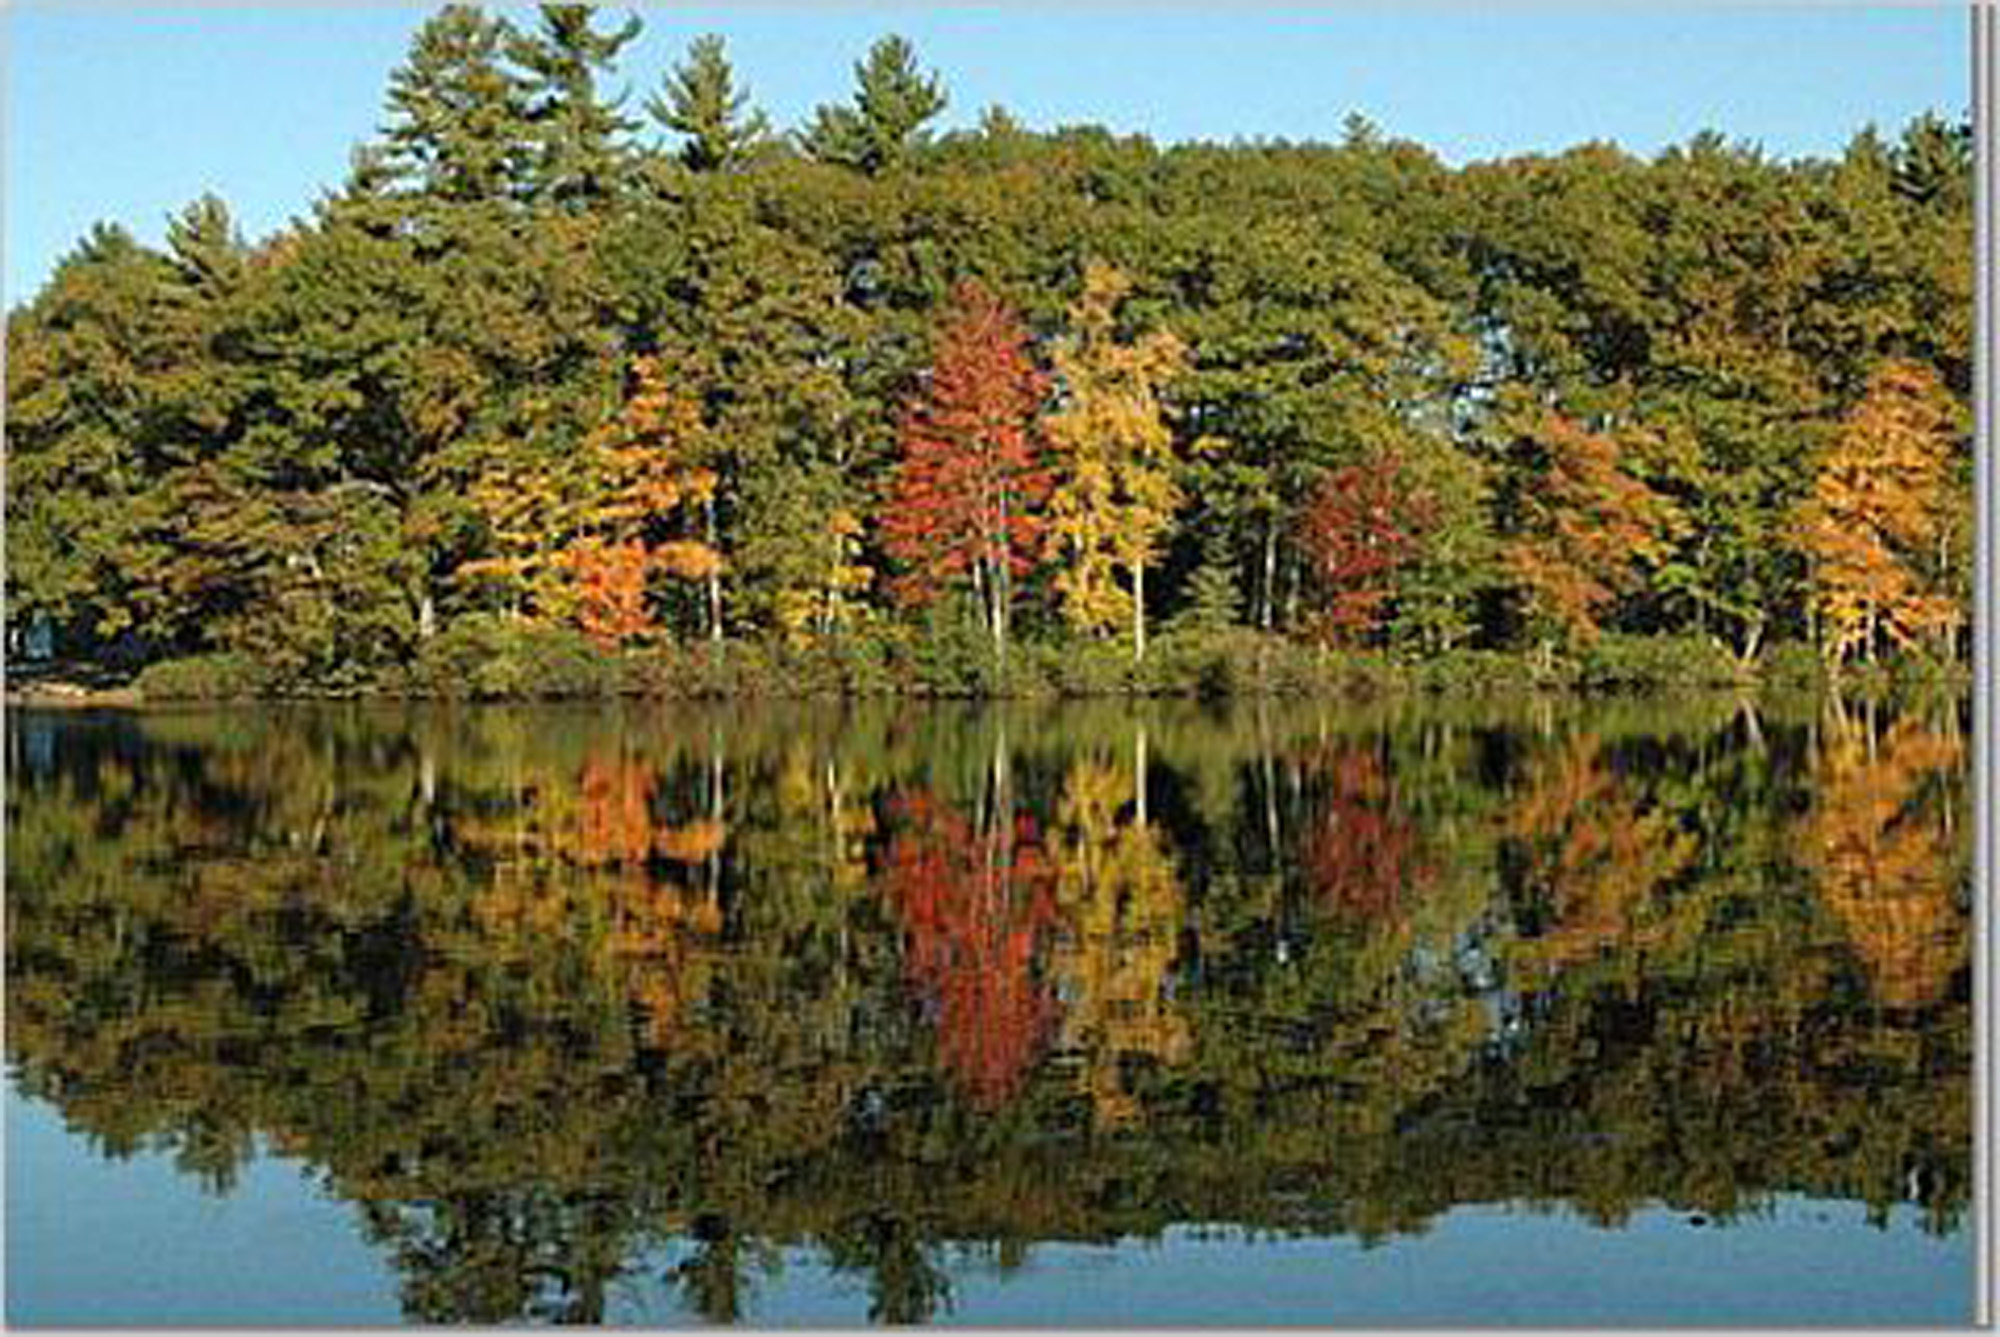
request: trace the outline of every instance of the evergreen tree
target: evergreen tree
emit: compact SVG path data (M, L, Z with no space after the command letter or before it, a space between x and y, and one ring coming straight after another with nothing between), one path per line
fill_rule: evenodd
M530 188L534 198L572 209L588 207L617 193L625 179L627 145L623 139L636 127L617 110L623 96L606 103L598 94L597 77L613 70L619 52L641 32L642 20L632 15L616 30L600 31L594 27L595 7L586 3L544 3L539 6L540 25L533 35L514 35L508 44L508 55L525 73L532 155L529 165Z
M648 100L647 111L662 128L684 137L679 160L696 173L723 170L743 165L767 139L771 129L762 111L748 111L749 92L738 90L722 37L710 34L692 41L685 59L667 74L662 95Z
M490 18L474 5L450 4L434 13L414 36L406 62L390 75L385 148L356 179L371 181L376 171L405 189L454 203L514 198L522 190L530 133L528 89L506 62L519 39L505 19Z
M948 97L938 76L920 73L912 44L893 34L878 41L854 68L857 86L852 106L821 106L803 140L806 153L819 160L851 167L873 175L903 164L925 140L924 126L945 109Z

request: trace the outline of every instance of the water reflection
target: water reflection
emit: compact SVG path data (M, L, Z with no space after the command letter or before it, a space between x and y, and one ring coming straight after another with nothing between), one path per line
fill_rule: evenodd
M259 1139L311 1165L400 1274L405 1314L424 1321L601 1320L611 1291L671 1244L665 1281L699 1317L750 1318L785 1249L806 1245L865 1284L875 1320L916 1321L943 1312L962 1259L1015 1268L1043 1241L1106 1241L1195 1222L1373 1238L1420 1230L1460 1203L1564 1203L1607 1225L1661 1203L1726 1222L1787 1192L1920 1207L1929 1231L1956 1232L1970 1197L1969 780L1958 712L1698 700L1572 709L1420 706L986 710L284 709L135 717L14 713L8 735L7 1052L20 1084L114 1156L166 1145L186 1172L225 1192Z

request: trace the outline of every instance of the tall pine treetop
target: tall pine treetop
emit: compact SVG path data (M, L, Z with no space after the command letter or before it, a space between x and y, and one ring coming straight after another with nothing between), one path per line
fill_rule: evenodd
M438 11L418 30L404 64L392 72L387 100L386 148L377 163L385 176L401 186L455 202L489 200L510 195L522 171L528 126L527 89L506 63L509 47L520 39L504 19L491 18L473 5L453 4Z
M761 111L745 113L750 101L747 90L738 90L722 36L710 34L696 38L689 46L686 58L669 72L663 83L663 95L649 99L645 109L663 128L686 137L679 156L692 171L713 171L735 166L746 160L769 135L769 121Z
M806 152L821 160L850 166L874 174L900 164L926 136L923 127L945 109L948 99L940 79L934 73L926 75L919 71L913 46L902 36L892 35L879 40L855 69L857 88L852 106L822 106L804 137Z

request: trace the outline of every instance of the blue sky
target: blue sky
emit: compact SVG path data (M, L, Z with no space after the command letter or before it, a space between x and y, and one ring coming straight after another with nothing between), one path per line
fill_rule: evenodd
M635 108L694 34L720 31L757 100L782 127L800 124L815 104L845 97L854 59L881 33L901 31L944 77L953 99L947 125L969 124L983 106L1000 102L1033 127L1090 121L1165 141L1270 136L1334 139L1352 110L1457 162L1608 139L1645 154L1709 127L1785 156L1831 154L1865 122L1893 128L1926 109L1957 116L1968 104L1967 12L1959 7L1743 6L1418 6L926 5L638 5L648 27L621 63ZM96 219L117 220L155 242L167 215L208 189L225 197L252 238L283 225L344 174L350 148L376 128L386 79L426 9L402 4L169 7L28 0L6 8L4 301L21 301Z

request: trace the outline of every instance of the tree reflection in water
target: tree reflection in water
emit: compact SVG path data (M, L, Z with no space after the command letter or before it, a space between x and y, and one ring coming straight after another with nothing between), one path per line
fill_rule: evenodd
M1196 1221L1379 1238L1471 1202L1567 1203L1605 1224L1660 1203L1727 1221L1785 1191L1920 1207L1932 1232L1959 1230L1970 1179L1969 779L1957 710L1807 704L1791 712L1707 699L1568 707L1446 706L954 710L298 709L132 716L14 714L8 736L7 1048L20 1082L113 1157L162 1144L219 1193L260 1143L309 1164L401 1274L406 1313L419 1321L599 1321L617 1288L663 1280L695 1315L721 1323L754 1316L757 1291L792 1246L865 1277L876 1321L923 1321L950 1304L953 1261L981 1252L1016 1265L1041 1241L1105 1241Z

